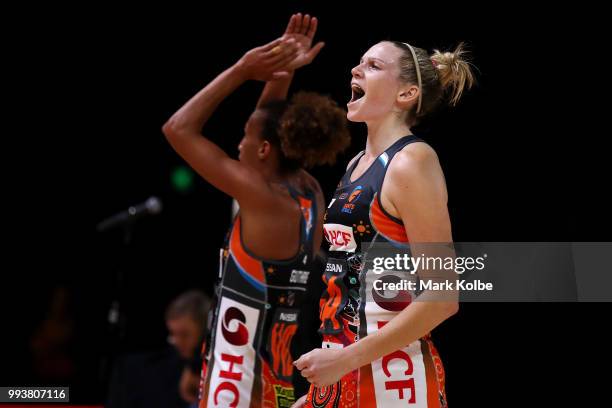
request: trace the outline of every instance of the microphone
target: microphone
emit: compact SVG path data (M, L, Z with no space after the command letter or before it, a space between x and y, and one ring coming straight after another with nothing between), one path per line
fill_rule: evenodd
M96 228L98 232L104 232L117 226L130 224L131 223L138 219L146 216L159 214L162 210L162 203L160 199L154 196L152 196L143 203L128 207L128 209L111 216L98 223Z

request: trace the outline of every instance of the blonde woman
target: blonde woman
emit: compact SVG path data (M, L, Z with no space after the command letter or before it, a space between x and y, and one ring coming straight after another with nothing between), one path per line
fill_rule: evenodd
M435 52L431 55L423 49L402 42L382 41L371 47L352 70L352 97L347 105L349 121L366 123L368 132L365 149L350 162L326 211L323 234L331 247L324 279L328 287L321 300L321 331L323 335L323 348L314 350L300 357L294 364L311 384L310 392L293 405L299 407L446 407L446 401L443 366L429 334L431 330L457 312L458 304L455 300L439 302L381 302L362 299L365 293L360 283L365 279L360 263L367 248L373 242L405 246L417 243L452 243L451 224L447 207L447 193L444 176L435 151L412 132L413 126L447 100L452 106L458 102L464 90L472 86L474 77L461 45L452 52Z

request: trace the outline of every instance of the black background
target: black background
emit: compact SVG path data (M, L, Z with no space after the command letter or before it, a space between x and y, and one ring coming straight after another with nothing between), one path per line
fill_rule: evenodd
M447 181L455 241L609 241L609 218L606 214L606 150L598 145L606 136L594 121L605 118L604 105L596 101L605 84L605 63L593 42L602 36L596 10L550 9L540 12L519 3L469 9L467 4L437 5L426 11L408 3L275 2L246 5L231 2L188 8L177 4L131 8L107 5L23 10L14 15L22 20L6 35L13 72L5 77L16 89L5 136L19 146L5 149L6 204L6 267L2 287L3 346L2 385L35 383L29 367L28 338L45 313L52 288L68 287L77 328L73 348L79 371L71 383L75 402L99 402L104 397L97 381L100 360L108 346L105 319L117 269L125 271L125 305L128 321L124 350L155 349L166 344L163 311L170 299L187 288L198 287L210 293L217 266L218 249L230 219L230 199L199 179L190 193L176 193L170 182L171 171L182 163L161 134L161 125L188 98L248 50L281 35L292 11L310 12L321 19L317 38L327 43L316 62L297 73L293 88L328 93L342 105L349 99L350 69L370 46L383 38L405 41L430 50L451 48L462 40L468 43L478 70L478 86L454 109L445 109L420 129L421 135L437 150ZM464 304L458 314L433 332L447 372L447 392L450 406L489 406L500 403L563 402L604 393L594 384L605 375L603 327L610 305L596 304ZM229 98L205 128L207 135L233 156L262 84L249 82ZM121 233L96 234L96 222L154 194L164 201L163 215L136 224L128 256L122 256ZM363 148L367 131L362 124L351 124L353 144L337 165L313 170L328 198L352 155Z

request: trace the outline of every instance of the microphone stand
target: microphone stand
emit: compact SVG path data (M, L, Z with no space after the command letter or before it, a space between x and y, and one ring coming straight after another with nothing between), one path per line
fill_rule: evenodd
M127 319L123 308L123 304L125 292L125 269L129 267L131 256L131 251L133 239L134 224L130 222L122 225L122 243L119 250L118 259L113 276L113 282L111 286L112 295L108 308L106 323L107 328L106 333L106 345L103 351L99 373L99 383L105 402L109 399L113 378L113 369L118 358L123 350L126 335Z
M113 367L119 355L123 350L126 335L127 319L123 309L123 304L125 293L125 269L130 266L134 226L137 220L143 217L159 214L162 209L162 203L157 197L152 196L145 202L131 207L127 210L107 218L98 224L96 228L98 232L105 232L118 226L122 226L123 234L122 244L119 253L117 265L115 269L111 300L107 316L107 325L108 329L106 338L107 342L102 359L99 373L100 387L107 400L112 383Z

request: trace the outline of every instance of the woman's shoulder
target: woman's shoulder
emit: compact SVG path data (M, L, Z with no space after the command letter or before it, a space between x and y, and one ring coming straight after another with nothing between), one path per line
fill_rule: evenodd
M391 164L397 167L405 167L412 168L430 164L439 163L439 159L437 153L431 145L424 141L420 140L420 141L408 144L397 152Z
M300 192L304 194L313 193L317 194L322 193L322 190L319 183L314 176L313 176L307 171L301 168L296 174L294 179L294 183Z
M298 193L302 195L307 197L309 196L314 199L321 212L324 207L324 195L321 187L319 183L314 176L305 170L301 168L296 175L293 185L297 187Z
M391 178L405 180L409 181L415 178L430 177L438 174L442 175L442 171L437 153L432 146L425 142L416 142L407 145L395 154L389 166L388 173Z

